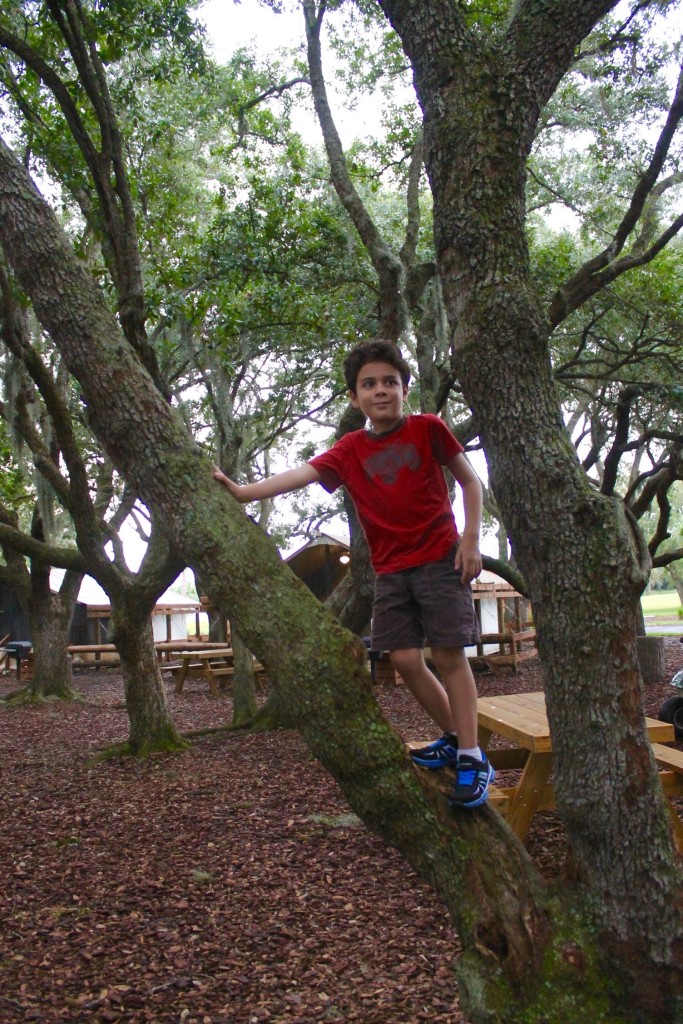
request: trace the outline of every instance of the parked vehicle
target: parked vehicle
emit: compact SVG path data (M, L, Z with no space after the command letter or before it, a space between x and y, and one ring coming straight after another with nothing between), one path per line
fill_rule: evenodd
M677 694L669 697L664 701L659 710L658 715L659 720L671 723L674 725L675 736L677 740L683 740L683 669L679 669L674 675L671 680L671 685L679 691ZM683 637L680 642L683 643Z

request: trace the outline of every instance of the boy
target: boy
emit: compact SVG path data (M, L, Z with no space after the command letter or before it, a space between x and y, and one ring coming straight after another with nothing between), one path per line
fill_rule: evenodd
M428 746L412 752L414 762L426 768L455 767L456 781L449 801L455 807L476 808L486 801L494 771L477 744L476 684L463 648L478 642L479 634L469 583L480 573L479 531L482 505L481 484L462 453L462 447L438 416L403 414L411 371L394 344L381 340L359 344L345 360L344 370L352 404L366 415L369 428L344 435L332 448L303 465L252 484L238 485L217 469L215 476L242 503L287 493L319 481L330 493L343 484L353 499L367 539L377 579L372 624L372 649L389 651L392 663L420 704L442 730L442 737ZM461 538L457 532L442 467L447 466L463 490L465 527ZM444 687L426 665L422 651L427 641Z

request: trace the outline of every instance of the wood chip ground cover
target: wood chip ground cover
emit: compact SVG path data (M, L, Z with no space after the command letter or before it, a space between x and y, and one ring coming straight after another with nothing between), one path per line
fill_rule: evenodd
M127 736L120 675L110 670L76 674L76 685L88 703L0 709L2 816L0 823L0 1022L79 1022L290 1024L325 1022L461 1024L452 970L458 940L440 903L403 860L351 815L341 793L294 732L247 735L216 733L198 738L189 751L139 762L123 759L96 764L87 761L97 750ZM167 690L176 723L184 730L218 726L230 721L230 699L211 699L200 680L189 681L182 695L174 695L170 679ZM526 846L544 875L557 876L566 853L564 833L556 814L538 814ZM429 739L434 732L403 687L379 690L382 707L407 740ZM540 689L539 665L531 662L515 676L502 672L478 675L481 695ZM667 675L660 685L647 688L646 711L652 715L673 691L667 681L683 663L683 647L674 639L667 641ZM17 686L11 674L0 677L0 696Z

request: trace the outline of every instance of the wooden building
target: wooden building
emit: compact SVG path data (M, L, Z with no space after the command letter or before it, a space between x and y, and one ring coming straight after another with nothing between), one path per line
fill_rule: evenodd
M286 563L322 603L326 600L348 572L349 562L349 545L344 541L322 531L285 559Z

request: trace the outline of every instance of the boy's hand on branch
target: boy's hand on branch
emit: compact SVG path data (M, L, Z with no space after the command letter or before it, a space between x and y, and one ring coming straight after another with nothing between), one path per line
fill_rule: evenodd
M455 557L455 568L461 570L462 582L465 584L469 583L481 573L482 569L482 560L479 545L479 541L478 537L465 535L464 534L460 540Z
M214 467L214 478L222 484L240 503L248 503L255 500L251 495L251 485L242 485L238 484L222 472L218 467Z

